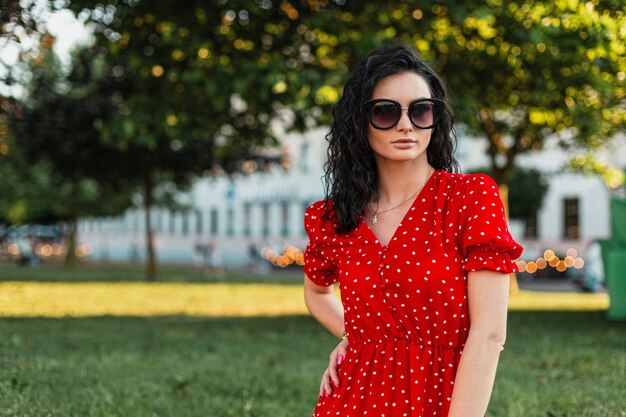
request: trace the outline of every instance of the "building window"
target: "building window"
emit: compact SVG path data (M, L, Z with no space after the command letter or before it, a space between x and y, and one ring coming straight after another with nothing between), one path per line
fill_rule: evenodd
M227 213L227 236L233 236L234 234L234 210L231 206L231 208L228 208Z
M285 237L289 235L289 202L285 201L281 203L281 234Z
M269 203L264 203L262 206L262 235L265 237L269 236L270 232L270 208Z
M304 173L308 173L309 171L310 146L308 142L304 142L301 146L300 162L301 170Z
M186 211L182 213L182 233L184 236L188 235L189 229L189 213L190 212Z
M139 230L139 226L140 214L139 212L135 212L134 214L133 212L133 226L132 228L134 232L138 232Z
M526 220L525 229L525 238L530 239L535 239L538 237L537 218L536 213L535 216L531 217Z
M169 210L169 233L170 235L174 235L176 230L176 217L175 212L174 212L171 210Z
M156 218L156 230L159 234L160 233L163 231L163 218L162 220L163 214L161 209L158 209L155 214Z
M203 229L203 218L202 213L200 210L196 210L195 213L195 226L196 234L198 235L202 235Z
M215 237L218 233L218 210L216 209L211 209L210 212L210 234Z
M563 200L564 226L564 232L563 237L566 239L580 239L579 214L579 198L566 198Z
M244 236L248 237L251 236L251 229L252 221L251 217L252 213L252 207L251 203L245 203L243 209L243 232Z

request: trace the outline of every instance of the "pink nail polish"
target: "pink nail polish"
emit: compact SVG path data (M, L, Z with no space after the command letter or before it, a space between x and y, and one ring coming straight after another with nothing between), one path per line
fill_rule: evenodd
M344 360L344 356L342 355L338 355L337 362L338 365L342 364L343 360Z
M334 387L339 388L339 384L338 384L333 381L332 382L333 386L336 386Z

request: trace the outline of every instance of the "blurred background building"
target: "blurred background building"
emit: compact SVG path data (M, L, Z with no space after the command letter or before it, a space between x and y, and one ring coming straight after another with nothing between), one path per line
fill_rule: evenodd
M285 163L266 172L256 172L254 166L248 167L249 173L241 173L230 177L223 175L201 179L196 182L190 193L180 195L181 201L186 202L190 209L176 212L156 207L152 214L157 256L160 261L171 263L192 263L199 265L209 262L222 262L226 268L242 268L263 257L269 258L268 252L281 254L287 244L303 250L308 240L303 225L303 217L306 207L323 196L323 165L326 159L326 128L316 128L303 134L281 133L281 149L285 154ZM548 194L536 219L531 219L530 224L513 218L509 223L512 235L526 247L521 259L533 260L542 255L547 247L563 255L572 247L581 255L590 243L609 234L608 204L610 191L599 178L563 172L562 166L575 155L574 151L562 151L555 142L548 141L544 150L520 156L519 165L525 168L537 168L547 177L549 184ZM142 210L133 210L120 217L104 219L82 219L79 224L79 242L91 246L91 259L103 261L145 261L145 235L144 214ZM465 173L488 165L484 141L460 134L456 155ZM616 139L614 148L606 149L604 156L613 166L626 167L626 142Z

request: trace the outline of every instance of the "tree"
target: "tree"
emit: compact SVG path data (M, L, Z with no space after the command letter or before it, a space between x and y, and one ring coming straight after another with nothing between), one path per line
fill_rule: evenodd
M269 130L269 117L266 112L275 113L270 102L253 112L245 111L246 101L239 99L241 110L234 113L230 106L231 101L237 99L237 95L223 92L222 86L229 85L233 67L222 67L223 55L217 64L210 59L211 51L199 44L204 41L197 35L190 50L185 37L191 32L183 24L168 22L172 7L180 8L181 12L179 20L184 24L186 18L200 28L194 8L181 8L179 4L171 2L156 10L144 3L144 14L137 20L136 10L121 8L114 21L108 21L110 8L99 8L91 15L98 23L96 33L101 36L93 52L97 56L107 55L99 69L103 79L99 85L106 90L114 105L98 118L93 116L82 119L97 127L100 144L118 152L117 158L105 158L102 153L98 161L116 161L115 172L111 173L110 179L123 179L129 183L140 186L146 217L148 264L147 277L156 280L156 262L154 254L150 210L158 198L159 185L173 183L182 188L187 187L196 176L218 169L228 172L236 171L247 161L253 158L259 168L280 161L280 155L257 151L255 146L264 147L273 142ZM50 146L43 146L42 151L56 161L62 161L69 145L64 146L54 141L46 141ZM110 43L110 37L119 34L104 26L107 22L114 28L122 28L126 37ZM22 124L40 131L48 131L44 123ZM83 88L83 99L98 93L93 88ZM64 111L58 111L54 120L67 122ZM83 65L72 73L89 70L89 66ZM38 90L31 98L40 96L42 92ZM39 146L33 143L32 151Z
M541 149L547 138L557 136L563 147L599 148L610 137L626 126L626 90L623 83L626 73L625 34L622 29L626 23L626 7L622 2L606 1L582 2L529 2L522 4L489 1L476 4L475 10L465 13L443 9L433 23L438 29L433 33L434 47L440 51L444 50L442 70L457 92L464 88L469 94L459 95L459 102L467 112L463 119L473 131L483 135L488 140L494 178L500 183L507 183L511 177L516 157L524 152ZM457 71L462 62L463 70Z
M100 143L96 122L110 113L110 90L92 74L98 65L97 55L85 50L76 55L71 73L66 77L51 49L52 42L46 42L32 59L24 62L32 78L28 86L28 94L23 98L6 100L1 115L8 128L8 140L3 158L5 165L3 171L10 193L5 194L1 199L6 208L5 219L14 223L63 221L66 225L66 263L73 263L75 255L77 219L85 215L100 216L119 214L131 205L131 188L119 177L111 175L115 169L111 164L121 153L115 149Z
M293 62L283 60L282 49L293 47L293 37L284 36L284 16L268 12L251 1L243 2L254 15L242 13L235 15L218 7L205 8L202 2L149 2L101 3L74 1L71 6L81 16L88 16L95 25L98 46L107 52L108 76L123 83L126 87L115 96L116 106L110 118L99 127L102 141L124 152L127 156L119 170L130 180L140 182L146 216L148 267L148 278L155 279L156 267L152 243L150 209L154 203L154 191L160 184L173 183L184 188L195 178L217 168L229 173L240 170L245 162L253 159L260 168L280 159L279 154L268 154L260 150L276 143L271 128L272 121L276 120L289 102L285 101L281 108L279 97L285 97L286 83L281 77ZM268 45L258 48L250 38L233 38L230 25L247 26L259 31L268 30L276 35L266 40ZM294 35L298 31L294 25L287 30ZM303 125L301 114L295 124ZM84 8L95 10L87 13Z
M626 31L626 4L611 0L547 2L543 1L505 2L498 0L475 1L440 1L427 7L419 1L375 4L363 2L350 2L342 6L330 6L313 18L319 61L344 62L372 47L398 39L412 45L443 74L455 99L461 121L469 127L469 131L484 137L488 142L493 175L499 184L509 182L517 155L541 149L547 138L558 137L562 147L597 148L618 131L624 131L626 124Z

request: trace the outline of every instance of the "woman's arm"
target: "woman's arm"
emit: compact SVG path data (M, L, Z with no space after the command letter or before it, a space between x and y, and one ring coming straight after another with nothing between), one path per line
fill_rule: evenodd
M316 284L305 275L304 282L304 297L305 303L309 311L326 329L339 338L341 337L341 333L344 329L344 321L343 308L340 302L334 293L332 285L326 286L321 286Z
M486 412L494 383L499 356L504 347L505 342L509 288L509 275L489 270L481 270L468 273L468 302L470 321L470 328L467 340L460 361L455 380L448 417L483 417Z
M339 339L344 328L344 319L343 308L340 301L335 296L332 285L328 286L321 286L314 284L305 274L304 283L304 298L306 306L312 315L328 330ZM337 372L338 367L342 362L347 350L348 340L344 338L330 354L329 366L323 374L319 392L320 396L329 396L332 392L332 385L339 386L340 382Z

